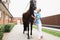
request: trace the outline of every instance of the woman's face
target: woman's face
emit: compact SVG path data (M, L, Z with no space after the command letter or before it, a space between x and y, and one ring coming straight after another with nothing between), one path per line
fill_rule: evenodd
M38 13L41 12L41 9L38 9L37 11Z

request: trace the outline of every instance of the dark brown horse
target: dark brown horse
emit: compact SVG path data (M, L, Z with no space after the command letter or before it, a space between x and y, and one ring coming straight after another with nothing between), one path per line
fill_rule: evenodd
M23 24L24 28L23 33L27 30L28 30L28 34L26 35L28 35L28 39L30 39L29 34L29 22L31 26L31 30L30 35L32 35L32 27L34 20L35 19L30 16L33 15L34 17L34 11L36 8L36 0L30 0L30 5L29 10L25 13L23 13Z

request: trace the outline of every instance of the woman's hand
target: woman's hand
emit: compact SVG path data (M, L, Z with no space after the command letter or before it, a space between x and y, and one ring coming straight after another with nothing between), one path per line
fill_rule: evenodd
M36 22L36 17L32 15L30 15L34 18L34 22Z
M35 18L32 14L31 16L35 19Z

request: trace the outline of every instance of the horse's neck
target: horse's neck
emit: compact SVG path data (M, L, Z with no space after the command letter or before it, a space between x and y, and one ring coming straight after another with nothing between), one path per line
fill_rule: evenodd
M30 5L29 10L25 13L31 16L32 15L34 15L34 10L32 4L30 2Z
M31 15L35 14L34 13L34 11L32 7L30 7L28 11L30 14Z

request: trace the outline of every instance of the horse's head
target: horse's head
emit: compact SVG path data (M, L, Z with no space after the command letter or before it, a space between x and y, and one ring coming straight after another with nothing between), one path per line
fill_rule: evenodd
M36 0L31 0L30 3L30 7L34 9L35 11L36 7Z

